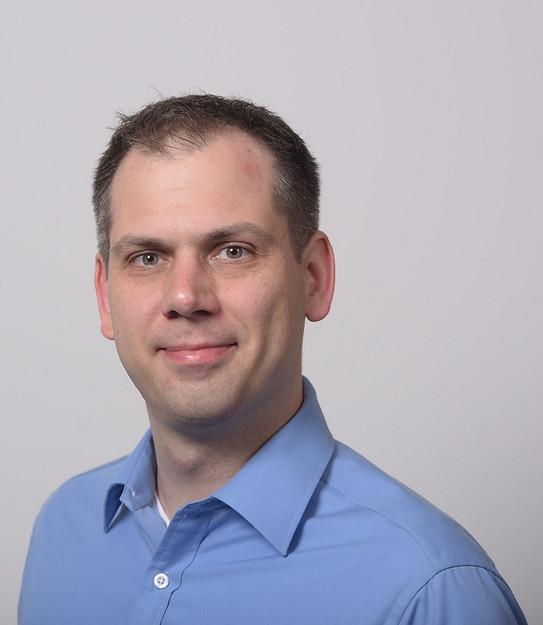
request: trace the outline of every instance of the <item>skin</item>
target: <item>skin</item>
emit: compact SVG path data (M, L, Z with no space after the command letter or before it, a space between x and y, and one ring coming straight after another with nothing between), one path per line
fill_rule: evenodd
M95 282L104 337L115 341L121 361L147 404L157 459L157 491L169 517L186 502L206 497L226 482L279 429L295 414L302 402L301 357L304 320L318 321L328 314L334 287L334 264L331 246L323 232L317 232L306 246L300 263L296 261L290 241L286 219L274 208L272 198L274 163L269 152L244 134L230 132L218 136L200 150L191 153L179 152L170 156L148 155L132 149L122 161L114 177L111 197L112 219L109 267L97 255Z

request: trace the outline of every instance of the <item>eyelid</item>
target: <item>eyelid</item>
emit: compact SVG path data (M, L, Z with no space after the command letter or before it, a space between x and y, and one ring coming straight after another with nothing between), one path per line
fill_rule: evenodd
M247 243L233 242L222 242L219 244L215 245L215 249L210 257L231 262L246 260L251 256L255 254L254 246ZM149 248L150 249L142 249L133 252L127 255L126 262L129 265L135 265L139 267L150 267L160 265L167 261L169 254ZM239 248L243 253L240 258L228 258L223 255L230 248ZM158 261L150 265L144 265L141 259L147 255L155 256Z
M148 255L149 256L153 256L157 257L157 262L153 265L157 265L165 262L165 258L158 252L150 250L144 250L146 251L141 251L133 254L129 256L128 261L129 264L135 264L139 266L154 266L152 265L144 265L143 262L138 263L135 261L141 260L144 256Z
M237 261L243 260L246 256L254 254L254 250L246 244L232 242L226 244L222 243L221 245L217 247L217 251L214 255L215 258L220 258L220 254L231 248L238 248L244 252L242 258L238 259L227 259L233 261L239 260Z

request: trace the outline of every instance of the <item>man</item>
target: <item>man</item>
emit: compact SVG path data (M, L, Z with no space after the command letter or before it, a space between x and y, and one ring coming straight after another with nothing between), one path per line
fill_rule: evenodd
M122 363L146 402L151 428L134 452L127 458L77 477L60 488L46 503L36 523L23 580L19 617L21 625L190 623L195 624L465 624L490 625L526 623L511 592L479 545L449 518L346 447L331 439L310 383L302 378L301 357L304 320L318 321L328 314L334 286L333 252L326 236L318 230L318 167L300 138L277 115L246 102L203 95L163 100L121 121L97 167L93 192L99 243L95 281L103 334L115 342Z

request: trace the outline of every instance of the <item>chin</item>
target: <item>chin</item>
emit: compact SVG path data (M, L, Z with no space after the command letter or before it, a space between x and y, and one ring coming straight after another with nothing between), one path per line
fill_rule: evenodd
M189 384L177 389L171 389L161 394L158 398L146 400L149 413L155 422L163 422L173 426L184 426L193 427L219 425L226 422L235 417L240 410L240 402L236 393L232 393L232 387L227 387L227 392L214 382L211 388L201 384Z

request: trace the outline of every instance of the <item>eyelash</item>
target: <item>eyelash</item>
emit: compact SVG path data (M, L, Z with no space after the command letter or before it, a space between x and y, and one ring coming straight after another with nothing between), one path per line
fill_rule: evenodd
M160 264L161 255L155 252L146 251L133 256L129 259L130 263L135 264L139 264L142 266L147 266L147 267L156 265ZM148 257L155 257L157 260L157 262L146 265L143 261L143 258L147 256ZM141 260L141 263L136 262Z
M228 244L230 245L223 246L215 256L218 259L223 252L227 254L228 251L235 250L242 253L242 256L239 258L228 258L233 261L240 260L244 260L242 259L252 252L244 246L239 244Z
M245 246L240 244L230 244L226 245L223 245L213 257L222 260L240 261L253 252ZM163 259L163 258L159 252L145 251L132 256L128 261L132 264L148 267L159 265ZM240 251L243 255L239 258L220 258L221 253L228 253L228 250L233 250ZM143 260L146 257L154 257L156 261L148 264L145 264Z

